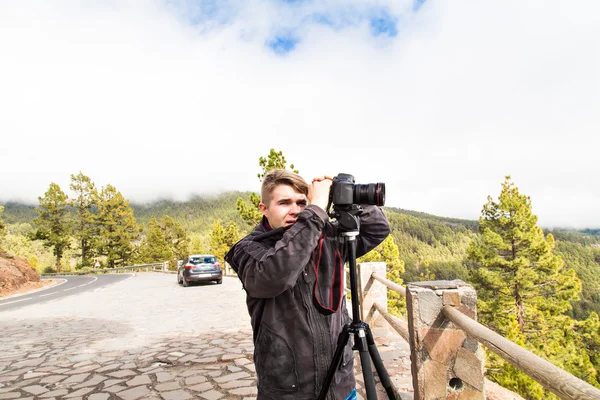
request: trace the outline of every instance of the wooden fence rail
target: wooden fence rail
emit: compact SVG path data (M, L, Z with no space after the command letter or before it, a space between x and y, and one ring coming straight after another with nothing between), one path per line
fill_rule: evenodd
M452 305L444 304L441 308L441 314L447 321L451 321L454 325L498 355L525 373L560 398L566 400L600 400L600 390L545 360L487 328ZM399 334L411 344L411 353L415 352L413 346L415 340L428 340L422 337L423 332L411 332L411 325L389 314L384 306L377 302L373 302L373 307L390 325ZM407 289L389 280L373 271L370 277L403 296L407 298ZM436 318L435 326L436 334L441 341L444 337L441 331L444 325ZM420 398L427 399L435 397L423 396L423 387L419 396L419 389L415 387L415 399ZM426 286L426 282L420 282L417 290ZM411 354L411 361L415 363L415 354ZM413 381L417 383L414 376L415 370L413 365ZM450 294L443 299L452 299L451 292ZM460 282L466 286L462 281L452 281L448 283ZM461 305L462 311L469 312ZM424 379L436 379L432 376L428 377ZM408 303L408 307L414 306ZM366 293L362 293L363 298ZM439 283L443 281L435 281ZM409 317L411 313L409 309Z
M600 390L525 349L463 314L452 306L444 306L442 310L445 317L461 328L471 336L486 345L486 347L524 372L533 379L562 399L595 400L600 399Z

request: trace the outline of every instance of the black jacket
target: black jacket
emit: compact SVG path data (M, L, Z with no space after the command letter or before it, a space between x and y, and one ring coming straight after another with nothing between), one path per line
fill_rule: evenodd
M341 307L328 315L317 308L317 304L332 308L334 294L331 283L334 271L343 271L343 261L339 260L340 242L337 236L337 225L330 222L325 210L310 204L299 215L296 223L284 233L258 241L253 240L270 229L265 219L254 231L232 247L225 258L237 273L247 293L247 303L254 335L254 359L258 381L258 400L317 399L333 356L341 328L350 320L343 295ZM389 235L389 225L381 210L374 206L365 206L360 218L360 233L357 239L357 257L363 255L383 241ZM340 368L336 373L329 391L328 399L345 399L355 386L352 345L350 340L345 350Z

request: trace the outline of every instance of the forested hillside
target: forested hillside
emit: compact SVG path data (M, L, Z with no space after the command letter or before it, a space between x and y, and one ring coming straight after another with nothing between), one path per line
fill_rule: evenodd
M240 230L248 230L250 227L240 216L236 209L236 202L239 197L248 200L250 193L234 192L229 192L210 197L205 197L195 196L189 200L184 202L178 202L170 200L162 200L155 202L144 204L130 203L138 223L145 224L153 217L159 218L166 214L179 223L188 232L208 235L212 228L213 223L219 220L223 222L229 221L233 221L238 225Z
M0 203L4 207L4 211L3 218L5 224L16 224L27 223L31 224L33 220L37 215L35 211L36 205L30 205L17 202L7 202L5 203Z
M386 214L390 223L391 233L399 249L401 259L405 264L405 271L402 277L406 282L430 279L459 279L468 280L468 273L464 265L464 261L467 247L475 235L478 224L474 221L462 220L439 217L423 213L393 208L385 208Z
M466 251L470 243L477 236L478 221L464 220L441 217L419 212L389 207L383 207L390 222L393 239L399 250L399 257L404 263L404 272L401 276L404 282L432 279L456 279L469 280L466 258ZM228 192L219 195L206 197L196 196L187 201L162 200L146 204L130 203L137 223L145 227L153 216L158 219L168 215L185 229L190 238L208 251L210 246L210 234L216 221L220 221L224 225L230 222L234 222L240 233L248 232L253 227L243 220L236 209L236 201L240 198L248 201L250 192ZM583 319L592 311L600 313L600 236L591 234L596 230L577 231L556 229L552 231L557 243L555 252L564 259L568 269L575 269L582 282L581 300L574 302L572 317ZM33 221L36 216L35 206L12 202L8 202L4 204L3 220L11 233L25 235L33 230ZM46 262L52 262L50 255L43 257ZM34 247L39 250L39 246L31 243L30 247Z

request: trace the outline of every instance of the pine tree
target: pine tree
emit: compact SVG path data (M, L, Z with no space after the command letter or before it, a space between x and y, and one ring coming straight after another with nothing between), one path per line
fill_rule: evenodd
M139 231L132 209L129 205L129 201L125 199L119 191L111 185L107 185L101 192L98 205L98 220L100 224L100 254L106 256L109 267L113 268L119 265L123 265L132 260L134 248L132 242L138 237Z
M575 321L573 330L576 334L579 342L577 346L580 349L585 349L596 372L591 372L591 375L596 377L595 382L588 382L593 383L596 387L600 387L600 320L598 314L592 312L585 321Z
M506 177L497 203L489 197L480 217L479 236L470 246L467 252L471 264L470 279L478 291L479 318L482 323L511 340L527 348L574 373L578 372L568 366L587 364L583 369L589 370L590 365L584 352L566 354L562 349L572 349L573 340L564 332L572 328L572 321L564 313L571 308L570 300L576 300L582 285L573 270L567 271L563 268L564 261L553 253L555 242L551 234L545 237L543 232L537 225L537 217L532 214L530 197L520 194L510 177ZM529 398L554 398L552 394L543 390L541 386L494 354L490 353L489 358L490 367L489 372L490 377L505 387L516 391Z
M261 182L268 171L275 169L286 169L287 162L284 155L282 151L277 152L272 147L267 157L259 157L259 165L262 169L262 173L257 174L257 176ZM290 163L290 169L298 175L299 171L295 169L294 165Z
M230 221L225 228L218 219L213 225L213 228L210 234L210 250L212 254L216 256L218 260L223 261L225 255L234 244L240 240L241 236L235 223Z
M65 251L70 248L70 240L71 222L69 219L69 206L68 197L61 189L59 185L55 183L51 183L48 190L43 197L38 197L40 205L36 210L39 216L33 220L34 224L39 228L29 237L34 240L41 240L45 247L52 248L53 253L56 257L56 269L59 274L61 271L61 260Z
M95 186L89 177L80 172L78 175L71 175L71 180L70 189L75 192L76 197L71 200L71 204L74 209L75 213L73 228L73 233L79 245L82 267L91 266L91 260L96 254L97 240L99 229L97 217L98 201L99 195Z
M237 198L236 207L242 219L250 224L254 226L261 222L262 214L259 209L260 200L260 194L254 192L250 194L250 204L246 203L242 198ZM278 152L271 148L267 157L259 157L259 165L262 169L262 172L257 174L257 176L261 182L267 172L273 169L286 169L287 162L281 150ZM293 164L290 164L290 168L293 172L298 173Z
M162 219L160 227L171 252L173 257L177 260L182 260L189 254L190 239L188 237L186 232L180 224L176 222L169 216L165 215ZM169 258L172 262L172 267L175 267L175 262Z
M238 198L236 202L236 207L241 218L245 221L253 226L259 224L262 218L262 214L259 209L260 199L260 194L253 192L250 195L250 204L246 203L242 198Z
M152 217L148 224L148 230L144 239L140 247L140 257L141 261L146 263L161 262L172 259L173 253L161 227L154 216Z
M209 237L196 233L192 232L190 235L190 239L189 254L204 254L210 252L209 247L210 247L209 243Z

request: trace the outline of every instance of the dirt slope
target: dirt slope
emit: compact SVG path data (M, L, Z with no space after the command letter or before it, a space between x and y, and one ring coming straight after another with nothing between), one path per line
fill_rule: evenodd
M29 287L40 283L40 276L30 265L27 260L17 257L13 257L0 249L0 296L5 296L25 287Z

